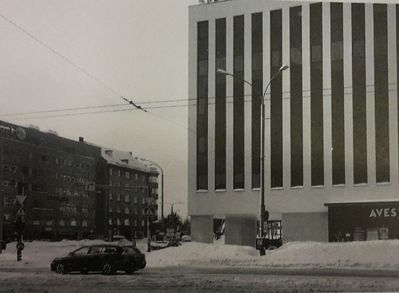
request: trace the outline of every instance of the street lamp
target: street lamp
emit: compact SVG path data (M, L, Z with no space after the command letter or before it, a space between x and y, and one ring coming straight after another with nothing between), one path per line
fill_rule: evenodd
M279 69L270 79L268 83L262 96L261 103L261 162L260 160L261 168L261 179L260 198L261 202L260 219L260 235L263 239L265 235L264 231L265 213L266 212L265 205L265 198L264 175L264 161L265 153L264 155L265 137L264 133L265 125L265 102L264 104L266 94L269 87L272 81L283 71L289 68L289 65L282 65ZM234 74L228 72L222 69L217 69L216 73L223 74L229 76L234 77ZM254 90L252 83L243 79L242 80L243 82L249 84ZM258 94L261 95L260 91Z

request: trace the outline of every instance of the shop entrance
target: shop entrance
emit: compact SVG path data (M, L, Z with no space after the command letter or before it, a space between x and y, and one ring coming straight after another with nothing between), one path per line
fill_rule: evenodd
M388 202L363 202L341 203L329 203L325 204L328 208L328 216L329 238L329 242L356 241L378 240L393 239L399 239L399 201L392 201Z

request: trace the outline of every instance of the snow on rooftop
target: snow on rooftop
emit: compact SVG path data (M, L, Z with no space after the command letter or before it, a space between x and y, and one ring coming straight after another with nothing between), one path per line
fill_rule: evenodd
M108 164L111 164L123 167L141 171L146 172L157 172L156 168L152 167L149 161L133 156L131 152L121 151L113 149L105 148L101 148L101 154Z

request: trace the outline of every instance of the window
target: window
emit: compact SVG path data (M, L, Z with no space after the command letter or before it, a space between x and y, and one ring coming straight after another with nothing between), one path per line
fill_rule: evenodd
M134 220L134 226L137 226L138 225L138 221L136 220Z
M260 161L261 153L261 94L263 91L263 18L263 13L252 14L252 86L252 147L252 188L260 188L261 159Z
M86 220L82 220L82 227L88 227L88 221Z
M109 171L109 175L112 176L113 174L113 170L110 166Z
M110 201L113 200L113 195L111 191L109 194L109 199Z
M291 98L290 109L291 119L290 121L291 131L290 135L291 139L291 186L303 186L303 118L302 120L303 113L302 102L303 104L302 69L303 69L302 62L302 6L290 7L290 86L291 84L290 90Z
M71 222L71 226L74 226L72 227L77 226L77 221L74 219L72 219Z
M126 203L130 202L130 197L127 193L127 195L125 195L125 201Z
M40 225L40 221L38 220L34 220L33 223L33 225L37 226Z
M121 175L121 170L118 169L118 173L117 171L118 175L119 178Z
M138 174L136 173L134 174L135 180L138 180Z
M117 200L118 202L121 201L121 195L119 192L117 195Z
M124 222L124 224L125 226L129 226L130 224L130 220L129 219L125 219Z
M125 178L130 179L130 172L129 171L125 171Z
M120 226L121 225L121 221L120 218L117 218L117 226Z
M271 99L270 103L271 107L271 133L270 137L271 143L271 153L270 157L271 161L271 187L283 187L283 149L282 118L282 74L278 74L270 85ZM275 10L270 12L271 37L270 46L271 53L270 68L270 76L272 76L279 70L282 65L282 10Z
M317 186L324 185L324 145L323 114L323 86L322 37L322 3L310 4L310 32L311 64L310 68L311 80L311 158L311 182L313 186Z
M234 57L233 72L234 76L233 81L233 139L234 146L233 151L233 185L234 189L240 189L244 188L244 81L243 83L244 75L244 15L235 16L233 20L233 59Z
M145 220L142 220L141 224L144 228L145 224Z
M367 123L366 100L366 83L365 50L365 4L353 3L352 6L352 68L353 72L352 76L353 92L353 98L352 102L353 112L353 162L354 166L353 170L354 180L354 184L367 183Z
M74 252L73 251L73 255L87 255L89 251L90 247L84 247L80 249L79 249Z
M121 211L120 207L117 207L117 212L118 214L122 212Z
M389 135L389 103L388 80L388 44L387 40L388 36L387 31L387 4L374 4L374 55L375 99L375 134L376 156L376 182L390 182L390 158Z
M138 197L136 195L134 198L134 203L136 203L137 205L138 201Z
M113 211L113 207L111 206L109 206L109 213L112 213Z
M59 222L59 226L65 226L65 221L64 220L60 220Z
M113 223L112 218L108 218L108 225L113 225Z
M343 3L331 3L331 83L331 92L332 114L332 180L333 184L345 184L345 141L344 118L344 82L343 78L344 74L343 69Z
M208 27L209 26L207 21L198 22L197 29L197 45L198 43L197 52L197 124L196 128L197 138L197 160L196 164L197 172L197 189L208 189L208 151L207 144L202 143L208 140L208 110L207 112L208 104L208 64L209 60L208 51L209 42L208 37L209 36Z
M4 220L5 222L9 222L11 219L11 215L9 214L4 214Z
M125 214L129 214L130 212L130 211L128 207L125 207Z

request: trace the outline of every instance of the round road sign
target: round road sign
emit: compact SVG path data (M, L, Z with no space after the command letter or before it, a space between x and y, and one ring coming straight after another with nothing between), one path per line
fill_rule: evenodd
M25 246L23 242L18 242L16 246L17 249L19 250L23 250Z

